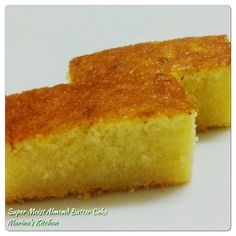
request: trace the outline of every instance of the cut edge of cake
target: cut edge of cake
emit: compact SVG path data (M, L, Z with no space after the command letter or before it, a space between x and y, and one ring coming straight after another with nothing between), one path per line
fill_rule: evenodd
M147 188L176 185L186 183L191 180L193 148L196 139L195 134L195 120L196 112L190 114L180 114L170 118L163 116L151 118L147 120L138 119L131 121L125 121L109 123L100 122L91 126L88 130L77 128L70 128L56 131L46 136L39 136L19 142L13 148L8 144L6 148L6 203L21 202L25 200L40 200L44 198L74 196L86 197L90 195L100 194L104 192L123 191L132 191L141 188Z

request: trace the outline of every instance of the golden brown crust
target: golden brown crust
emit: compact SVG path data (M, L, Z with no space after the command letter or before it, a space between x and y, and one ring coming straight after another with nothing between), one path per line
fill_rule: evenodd
M219 36L215 36L193 37L171 40L160 42L152 42L144 43L106 50L96 53L75 58L69 63L69 71L72 82L80 81L85 79L95 81L100 79L107 80L111 80L120 77L125 78L145 76L149 77L160 73L165 74L175 73L181 71L196 71L203 68L212 68L230 65L231 56L230 55L230 44L226 35L221 35Z
M109 121L118 121L126 119L142 118L143 119L157 115L165 115L170 117L180 113L191 113L195 108L179 82L174 79L161 76L156 76L147 80L137 79L124 80L123 79L106 82L102 81L95 83L90 83L90 81L84 81L76 85L71 84L61 84L51 88L46 88L36 89L18 94L11 95L6 97L6 142L13 146L15 143L39 134L48 134L56 129L79 126L90 125L100 120Z

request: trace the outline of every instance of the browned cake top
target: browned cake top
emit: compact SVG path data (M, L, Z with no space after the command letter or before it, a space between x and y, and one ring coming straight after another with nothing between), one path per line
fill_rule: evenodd
M133 77L154 75L158 73L167 74L173 72L198 70L206 67L211 68L230 65L230 43L225 35L221 35L219 36L191 37L160 42L152 42L144 43L106 50L96 53L75 58L70 63L69 70L72 81L87 79L92 80L100 78L107 80L113 79L117 77L124 77L128 78Z
M174 79L159 76L148 80L144 79L135 79L116 81L92 83L85 81L77 85L69 84L61 84L54 87L36 89L24 92L20 94L14 94L6 97L6 142L12 145L25 139L33 137L38 134L47 134L58 128L59 129L78 126L81 127L85 125L86 127L100 120L113 122L128 119L142 118L143 119L157 115L165 115L169 117L181 113L191 113L195 108L179 82Z

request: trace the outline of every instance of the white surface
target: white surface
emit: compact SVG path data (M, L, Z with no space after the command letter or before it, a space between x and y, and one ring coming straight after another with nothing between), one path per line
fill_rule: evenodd
M7 7L6 12L6 94L43 86L48 86L59 83L66 83L65 78L68 62L73 57L103 49L132 43L196 35L225 34L230 34L230 22L229 15L231 10L227 7L172 7L163 7L157 6L141 7L46 7ZM10 206L18 209L37 208L47 208L51 207L60 208L74 207L82 209L105 208L110 212L105 216L49 217L60 221L60 227L49 227L48 230L69 229L160 229L170 230L174 229L227 230L230 226L230 132L227 128L211 131L199 135L199 141L196 146L193 170L193 179L191 183L183 186L163 189L143 190L132 193L116 193L104 195L87 201L75 199L49 200L38 202L28 202L23 204L7 205L6 212ZM6 213L6 224L9 219ZM36 230L27 226L28 230Z

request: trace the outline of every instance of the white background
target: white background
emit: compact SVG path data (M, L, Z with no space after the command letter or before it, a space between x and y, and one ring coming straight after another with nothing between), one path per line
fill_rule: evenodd
M140 42L162 40L173 38L189 36L196 36L216 34L230 34L230 8L226 6L142 6L70 6L59 7L56 6L48 7L43 6L27 7L8 6L6 9L6 93L8 94L37 87L53 85L57 83L65 83L65 77L69 60L76 56L85 54L104 49Z
M90 7L44 7L7 7L6 12L6 95L37 87L48 86L59 83L66 83L65 78L68 62L72 57L108 48L133 43L189 36L217 34L230 34L230 7L196 6L184 7L144 6L136 7L132 6L120 7ZM77 199L55 200L27 203L23 205L13 205L17 208L34 207L70 207L85 208L104 207L109 210L108 216L101 218L96 217L64 218L61 222L62 228L73 229L188 229L207 230L205 229L226 230L230 228L230 135L229 130L223 129L199 135L199 141L196 147L193 174L193 180L190 184L179 187L147 191L140 191L133 193L121 193L109 194L86 202Z

